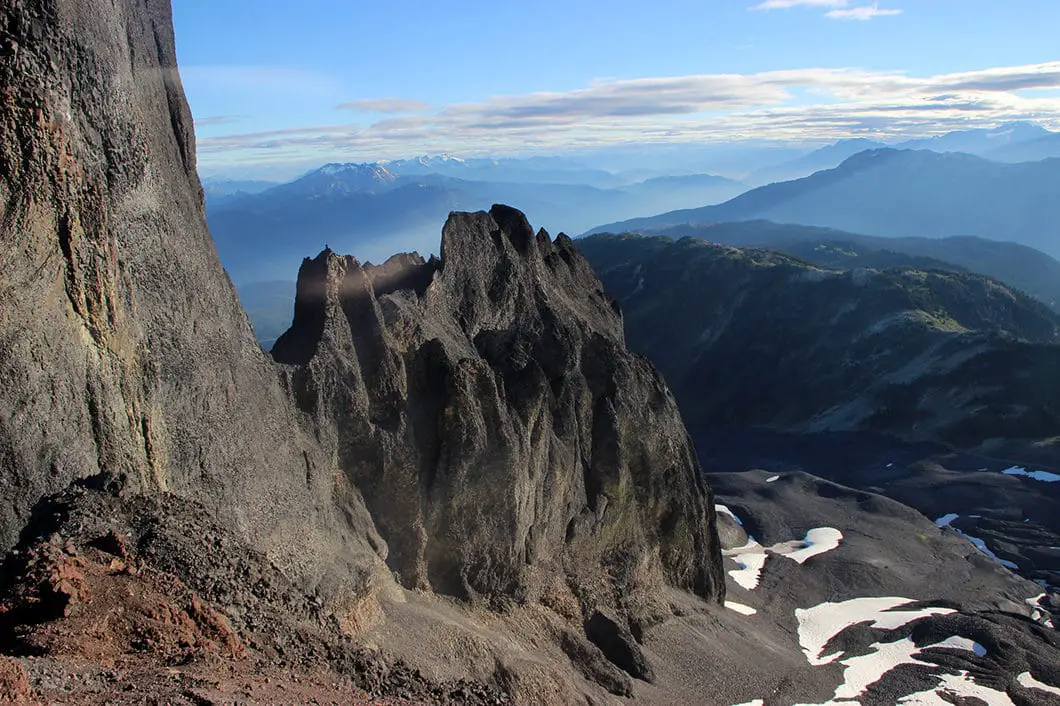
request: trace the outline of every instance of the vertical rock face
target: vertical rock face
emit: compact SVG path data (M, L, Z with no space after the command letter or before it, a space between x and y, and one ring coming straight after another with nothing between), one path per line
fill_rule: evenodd
M337 452L340 469L361 491L389 550L388 563L405 584L467 598L534 599L559 575L586 604L604 602L635 610L664 581L717 600L724 590L712 502L670 391L650 364L624 347L621 315L568 237L534 233L520 211L497 205L488 213L453 213L444 227L440 261L399 255L378 268L326 251L301 267L294 324L272 350L277 361L287 364L293 394Z
M401 255L376 268L327 252L302 267L294 326L275 346L277 365L259 350L205 227L190 114L178 79L168 0L7 0L0 8L0 463L0 541L10 545L40 497L100 471L124 477L133 492L172 492L198 501L300 583L330 593L361 589L384 558L406 584L473 599L531 599L548 591L572 590L587 607L608 603L631 615L656 599L663 581L717 599L723 590L712 503L672 397L653 367L624 348L621 317L568 239L533 233L521 213L501 206L482 214L454 214L445 226L441 261Z
M79 477L105 471L124 474L137 490L167 490L197 498L293 572L313 582L366 565L363 536L373 534L356 492L332 471L330 458L301 427L298 414L280 386L272 362L258 349L231 285L221 268L204 221L201 189L196 174L192 120L176 69L169 0L5 0L0 9L0 337L0 540L10 545L36 499ZM335 513L335 496L345 510Z

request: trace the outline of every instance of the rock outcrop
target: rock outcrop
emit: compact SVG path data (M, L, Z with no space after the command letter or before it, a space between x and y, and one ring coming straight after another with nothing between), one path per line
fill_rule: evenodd
M0 8L0 296L0 542L31 538L36 503L89 477L108 477L108 492L130 503L153 497L160 522L167 506L190 502L217 522L221 532L271 561L301 591L342 617L389 579L388 564L406 586L432 590L488 605L553 601L576 632L597 609L610 610L627 636L670 614L663 585L680 586L716 602L724 593L712 500L670 392L650 364L626 350L619 311L568 238L534 234L521 213L498 205L489 214L453 214L444 229L441 260L399 255L378 268L327 252L302 267L294 326L274 347L278 365L259 349L205 227L191 119L177 72L170 9L167 0L122 0L101 6L88 0L13 0ZM195 556L189 544L189 564L170 568L182 581L194 580Z
M24 658L10 661L0 656L0 703L96 704L311 703L374 704L509 704L508 696L480 682L432 680L393 657L365 649L322 604L319 596L308 595L252 547L245 544L199 504L168 494L117 496L119 478L95 475L39 502L16 548L0 565L0 651Z
M560 575L587 610L598 604L615 605L634 621L651 619L658 589L664 582L715 600L723 595L713 504L671 394L653 366L624 347L621 313L567 237L533 232L522 213L497 205L488 213L453 213L444 227L440 260L401 255L377 267L326 251L301 266L293 327L276 342L273 357L289 366L291 391L329 444L338 449L338 465L363 495L389 550L387 561L405 585L471 599L535 599Z
M336 586L367 581L375 554L367 540L375 532L356 491L332 470L331 456L323 451L280 386L272 361L259 350L204 224L202 191L196 174L193 123L178 77L169 0L125 0L102 4L88 0L11 0L0 7L0 346L0 542L9 547L38 498L102 470L129 477L131 490L168 491L197 500L304 583Z

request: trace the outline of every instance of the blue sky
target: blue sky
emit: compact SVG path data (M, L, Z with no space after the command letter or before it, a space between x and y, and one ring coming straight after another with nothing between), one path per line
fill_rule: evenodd
M720 142L748 139L820 142L852 136L896 138L1031 118L1060 129L1060 3L1055 0L742 0L450 1L393 0L388 2L309 0L296 5L287 0L173 0L181 73L196 120L202 171L207 173L301 166L328 161L371 160L443 152L471 155L553 153L634 142Z

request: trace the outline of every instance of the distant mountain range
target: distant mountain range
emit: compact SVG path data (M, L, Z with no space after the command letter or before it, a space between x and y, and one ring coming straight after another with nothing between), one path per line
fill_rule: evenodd
M963 234L1016 242L1039 249L1055 257L1060 253L1060 159L1006 165L963 153L940 153L924 150L879 149L858 153L837 167L801 179L759 187L722 204L611 223L591 229L589 233L645 232L678 225L763 219L779 222L830 227L852 232L889 237L943 237Z
M962 131L902 144L936 151L896 151L870 139L848 139L808 152L776 146L737 145L659 153L673 160L670 173L658 168L622 169L636 162L600 155L513 158L461 158L447 154L392 161L327 164L285 184L214 177L204 180L209 222L222 259L232 278L241 283L289 278L303 256L328 244L376 262L399 250L432 251L437 241L437 226L451 210L480 210L499 202L516 204L550 232L660 229L676 225L761 219L827 227L879 236L932 237L971 235L997 240L1012 240L1059 255L1056 195L1060 160L1010 164L941 151L962 148L1005 162L1060 152L1059 135L1031 123L1012 123L994 129ZM741 153L759 165L767 153L781 159L780 164L754 170L747 183L779 182L748 191L745 183L718 175L710 166L737 168ZM777 180L811 173L809 177L781 183ZM687 171L701 159L701 171Z
M1003 149L1010 148L1020 145L1029 146L1041 139L1057 135L1040 125L1029 122L1009 122L994 128L985 128L950 132L939 136L905 141L894 146L899 149L925 149L938 152L958 152L986 156ZM1036 156L1031 159L1042 159L1042 156Z
M755 186L800 178L822 170L832 169L848 158L862 151L891 147L895 149L924 149L940 153L961 152L985 157L994 161L1009 162L1036 161L1060 156L1060 133L1054 133L1039 125L1027 122L1012 122L993 128L956 131L934 137L910 140L890 145L883 142L864 138L846 139L815 150L798 158L759 169L747 176L744 181Z
M1033 140L1000 146L988 152L983 155L993 160L1005 162L1015 162L1034 161L1043 159L1060 158L1060 133L1051 133Z
M229 197L237 195L254 194L279 185L279 182L259 180L239 180L216 177L209 177L201 179L206 198L215 202L219 202Z
M760 185L800 178L818 171L834 168L853 155L868 150L886 148L885 143L863 138L842 140L815 150L797 159L761 169L751 174L746 180L749 184Z
M546 156L526 158L478 158L462 159L447 154L381 162L377 163L398 176L409 177L439 175L463 180L520 183L539 183L585 185L601 188L609 188L628 184L629 180L620 175L601 169L589 167L569 158Z
M365 164L328 164L296 180L252 194L243 193L207 199L207 217L221 259L232 278L239 283L289 278L305 255L329 244L366 260L381 261L397 250L429 252L436 246L438 226L452 210L483 210L495 203L515 203L551 232L584 230L605 217L707 202L719 202L744 191L743 185L720 176L700 174L652 179L613 189L575 183L476 181L434 172L414 176L407 172L427 169L478 174L494 169L495 177L511 167L503 161L477 160L469 163L451 159ZM543 160L538 173L552 176Z

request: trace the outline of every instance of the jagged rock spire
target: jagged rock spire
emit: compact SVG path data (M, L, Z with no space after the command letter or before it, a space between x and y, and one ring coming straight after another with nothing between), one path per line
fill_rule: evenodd
M294 324L272 350L278 362L292 364L291 383L305 410L336 440L341 468L364 493L369 508L389 546L388 563L409 587L427 588L471 599L530 599L560 575L587 604L615 604L630 610L632 601L648 601L648 583L664 579L715 600L724 592L710 495L670 393L654 368L624 347L621 315L568 237L534 232L521 211L497 205L488 212L451 214L442 233L441 261L426 262L418 256L399 256L376 268L326 251L301 265Z

